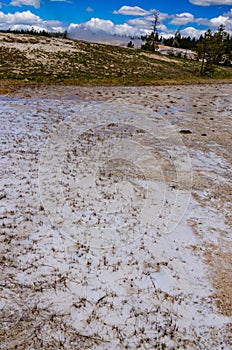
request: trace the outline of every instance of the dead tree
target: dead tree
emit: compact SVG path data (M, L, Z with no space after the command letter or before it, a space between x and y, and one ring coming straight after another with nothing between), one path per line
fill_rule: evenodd
M152 33L151 34L152 50L155 51L156 47L157 49L158 41L158 36L157 27L159 24L159 13L155 13L154 16L154 20L152 21L153 29Z

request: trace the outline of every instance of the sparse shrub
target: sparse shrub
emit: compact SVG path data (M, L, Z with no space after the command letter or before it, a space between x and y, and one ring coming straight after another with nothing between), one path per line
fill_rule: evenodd
M133 45L132 41L129 41L129 43L127 45L128 48L134 48L134 43Z

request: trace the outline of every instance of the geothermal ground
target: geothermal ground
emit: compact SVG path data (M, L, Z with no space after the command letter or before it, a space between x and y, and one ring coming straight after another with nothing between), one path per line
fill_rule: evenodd
M0 267L1 271L0 292L0 348L5 350L16 349L198 349L229 349L232 345L231 323L232 309L231 303L232 277L231 267L232 157L231 85L212 85L149 87L23 87L12 95L0 95L1 127L1 224Z

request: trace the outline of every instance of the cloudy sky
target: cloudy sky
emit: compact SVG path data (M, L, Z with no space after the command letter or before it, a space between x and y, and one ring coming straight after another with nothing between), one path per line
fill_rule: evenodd
M214 30L221 24L226 25L226 30L232 34L232 0L156 0L152 1L144 0L116 0L112 1L94 0L9 0L0 0L0 29L10 29L29 28L33 27L37 30L62 31L68 30L71 36L75 34L77 38L87 34L104 36L113 35L139 36L151 31L151 25L155 12L159 12L159 33L165 36L175 33L177 29L181 30L182 35L187 36L197 36L205 32L206 29L210 28Z

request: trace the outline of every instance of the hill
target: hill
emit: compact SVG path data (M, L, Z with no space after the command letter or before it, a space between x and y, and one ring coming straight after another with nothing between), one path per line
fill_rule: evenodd
M201 63L196 61L174 58L156 53L148 53L139 49L131 49L114 46L67 39L28 35L21 35L9 33L0 33L0 78L1 86L9 86L9 84L28 84L32 83L41 84L94 85L150 85L157 84L206 82L220 79L228 81L232 79L232 69L227 67L217 67L213 77L201 79L199 72Z

